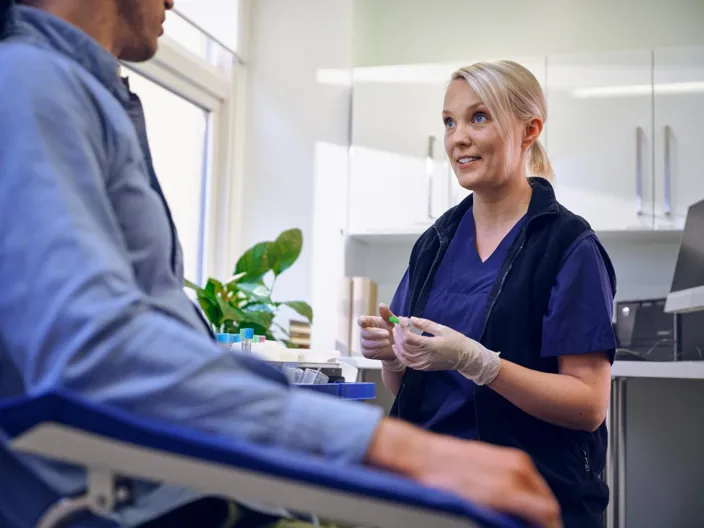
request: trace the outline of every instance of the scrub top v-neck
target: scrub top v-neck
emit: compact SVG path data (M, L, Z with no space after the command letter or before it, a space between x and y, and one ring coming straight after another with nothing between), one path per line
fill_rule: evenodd
M478 340L483 326L490 294L504 260L525 222L525 217L518 221L488 258L482 262L476 247L475 225L472 208L464 216L437 270L422 317L454 329L473 339ZM424 373L425 380L420 404L418 425L430 431L471 439L476 438L476 428L473 397L474 383L455 371L435 371Z

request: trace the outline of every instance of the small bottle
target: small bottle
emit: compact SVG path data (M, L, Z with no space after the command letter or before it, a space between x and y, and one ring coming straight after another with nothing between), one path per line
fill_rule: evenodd
M216 336L216 340L219 347L224 350L230 350L232 342L232 334L222 333L218 333Z
M251 350L252 342L254 336L254 332L252 328L244 328L240 330L241 341L242 343L242 352L246 354L251 354Z

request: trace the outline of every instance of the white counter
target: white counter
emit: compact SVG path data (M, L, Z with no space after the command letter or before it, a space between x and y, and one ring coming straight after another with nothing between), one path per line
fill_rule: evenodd
M672 379L704 379L704 361L660 362L632 361L615 361L612 368L612 376L616 378L649 378ZM367 359L359 356L344 356L339 359L362 370L381 370L381 361Z

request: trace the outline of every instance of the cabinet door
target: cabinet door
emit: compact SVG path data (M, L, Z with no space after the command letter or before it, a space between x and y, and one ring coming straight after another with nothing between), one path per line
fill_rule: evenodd
M585 218L596 230L653 229L652 124L652 110L651 51L636 51L548 57L547 68L549 126L547 148L555 173L554 183L558 200L569 209Z
M444 171L443 125L441 116L445 86L450 72L419 66L407 67L367 68L355 71L352 110L352 142L350 156L349 209L349 230L350 234L417 231L430 225L447 207L448 186Z
M654 54L654 120L655 142L655 186L654 195L656 227L683 229L688 206L704 198L704 148L702 128L704 121L704 47L694 48L677 48L656 50Z
M544 90L546 89L546 62L544 57L507 57L508 60L512 60L522 65L532 72ZM451 167L446 163L445 170L450 181L450 206L454 206L464 199L470 192L460 186ZM549 124L544 129L540 137L541 142L546 145ZM467 61L466 64L470 64L477 61Z

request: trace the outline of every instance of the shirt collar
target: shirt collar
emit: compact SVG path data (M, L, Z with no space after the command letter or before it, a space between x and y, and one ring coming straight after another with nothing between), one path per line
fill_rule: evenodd
M120 65L117 59L112 55L93 38L78 28L61 19L42 10L26 6L14 6L10 10L4 39L19 39L41 46L58 51L79 64L96 78L109 91L122 102L129 101L129 93L120 76Z

